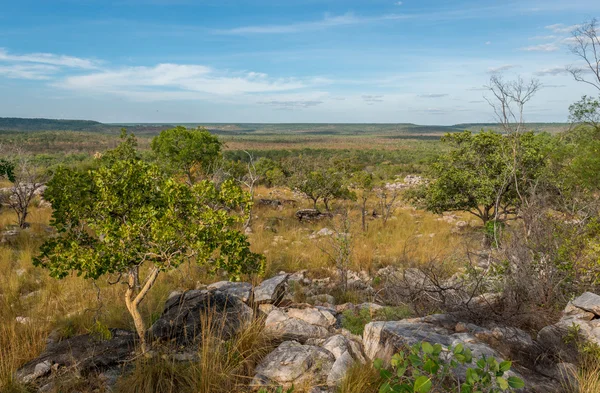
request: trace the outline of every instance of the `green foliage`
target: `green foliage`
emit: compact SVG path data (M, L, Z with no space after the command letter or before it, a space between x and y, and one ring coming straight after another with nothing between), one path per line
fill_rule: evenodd
M0 178L4 177L10 181L13 182L15 181L14 172L15 167L13 163L5 159L0 159Z
M302 168L295 172L290 179L290 188L294 189L302 193L309 199L313 201L313 206L316 210L318 201L323 201L327 210L330 208L329 202L336 199L355 199L355 195L349 190L343 173L333 168L320 168L310 169Z
M342 327L346 329L352 333L356 335L362 335L365 325L372 321L371 311L367 308L362 308L357 312L353 310L347 310L342 313Z
M521 196L528 192L530 184L540 176L545 166L545 157L547 137L530 132L507 136L491 131L483 131L477 134L466 131L462 133L448 134L441 139L453 148L433 163L428 170L431 182L408 193L407 197L417 205L429 211L440 214L449 211L467 211L478 217L485 223L493 219L500 221L506 220L511 215L516 213L521 201Z
M584 123L592 126L596 128L600 125L600 99L593 98L588 96L584 95L581 100L573 104L569 108L570 116L570 120L575 123Z
M151 145L153 151L158 156L159 160L165 164L169 170L176 172L180 171L187 176L189 181L193 183L198 172L201 177L205 175L210 174L213 169L213 165L221 155L221 143L218 138L203 128L193 129L188 129L182 126L178 126L174 128L162 131L159 135L152 140Z
M194 255L197 263L209 263L212 270L225 269L234 279L244 273L260 270L261 258L251 253L245 236L230 228L244 217L232 213L242 205L250 203L246 194L231 181L226 181L219 190L208 180L189 187L165 176L156 166L134 159L102 165L85 173L59 168L48 186L45 196L53 205L52 225L58 230L59 236L48 240L41 248L41 254L34 263L49 269L52 276L61 278L74 271L86 278L97 278L108 273L122 273L145 262L153 263L161 270L173 269Z
M391 368L385 368L382 359L375 359L374 366L379 372L384 381L379 390L380 393L424 393L442 391L461 393L498 393L523 388L524 384L522 380L513 376L506 378L505 374L510 370L512 363L508 361L498 362L495 358L483 356L475 362L475 367L467 368L464 381L456 381L452 375L453 371L459 367L473 362L473 357L470 349L461 344L448 347L446 351L440 344L431 344L424 341L394 355L391 359L390 364Z

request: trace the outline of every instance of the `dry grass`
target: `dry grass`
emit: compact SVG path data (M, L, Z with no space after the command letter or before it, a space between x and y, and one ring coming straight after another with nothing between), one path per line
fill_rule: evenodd
M382 383L382 380L377 370L371 365L356 364L350 368L345 378L341 382L339 388L338 393L378 393L379 387Z
M97 325L133 330L131 319L124 306L122 285L109 285L105 278L94 282L73 275L62 280L54 280L44 269L33 267L32 260L46 235L51 213L50 209L33 206L29 218L31 227L21 233L13 243L0 245L0 326L0 392L17 389L12 382L12 375L19 366L38 355L44 349L46 336L57 328L63 337L90 332ZM439 221L440 217L399 206L386 226L378 219L370 220L368 230L363 233L360 227L360 215L356 206L349 202L336 204L335 208L350 208L354 243L351 269L374 272L381 266L411 264L429 260L434 256L441 258L455 252L462 243L462 235L451 233L455 224ZM293 217L296 209L311 205L306 201L298 200L298 207L287 206L281 210L257 207L250 240L254 251L265 253L267 264L265 276L269 276L281 270L290 271L308 269L313 276L331 275L331 269L322 250L324 239L309 239L311 234L325 227L333 228L337 219L308 224L299 222ZM217 356L220 343L207 344L199 351L209 351L200 359L207 359L191 369L198 392L218 391L217 386L228 386L233 391L248 378L256 360L269 348L256 331L248 330L234 342L229 342L228 350ZM161 275L141 307L148 325L160 315L165 301L171 291L194 289L199 285L224 279L207 275L206 270L188 263L173 271ZM288 199L296 199L289 191L258 188L257 197ZM16 217L12 211L4 210L0 212L0 231L14 224ZM239 375L240 378L221 378L217 375ZM261 278L246 277L254 281ZM245 359L240 363L236 363L239 358Z

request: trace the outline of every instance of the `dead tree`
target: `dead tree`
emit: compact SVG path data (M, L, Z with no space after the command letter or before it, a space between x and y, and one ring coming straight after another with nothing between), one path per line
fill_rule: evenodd
M12 187L4 194L3 199L6 204L17 213L17 223L20 228L24 229L27 225L26 221L29 213L29 208L34 198L39 195L42 188L47 180L47 174L43 169L36 167L29 156L21 151L17 151L14 155L13 161L14 165L13 177L14 179Z
M585 66L569 66L567 69L576 81L588 84L600 90L600 38L598 35L598 21L594 18L588 22L584 23L572 32L572 39L573 43L570 47L571 52L585 62Z

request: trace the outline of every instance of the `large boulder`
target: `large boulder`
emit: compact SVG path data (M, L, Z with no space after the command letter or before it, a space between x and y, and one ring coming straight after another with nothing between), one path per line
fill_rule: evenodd
M268 315L265 321L265 331L276 337L287 340L296 340L301 342L305 342L311 338L323 338L330 335L329 330L324 326L317 324L312 324L304 319L292 317L283 309L273 309Z
M278 304L283 298L285 294L288 279L290 275L286 273L283 273L263 281L259 285L254 288L254 302L257 304L266 304L264 303Z
M545 327L538 332L537 341L545 350L551 353L554 357L566 362L576 363L579 357L577 342L600 345L600 296L587 292L572 301L565 307L562 317L556 324Z
M173 341L179 344L187 345L200 340L202 336L202 330L204 326L211 326L214 333L219 334L222 339L229 339L252 320L253 313L252 309L236 296L216 290L192 290L171 297L166 303L162 314L149 330L148 335L151 340Z
M326 350L316 345L304 345L294 341L286 341L264 358L255 370L256 374L252 384L255 386L267 386L271 385L282 386L286 388L293 386L297 389L318 386L323 386L327 385L327 378L336 360L333 354Z
M89 334L77 336L57 342L50 342L43 353L38 357L28 362L16 371L16 379L21 383L41 386L47 384L54 377L70 372L75 372L84 377L90 374L102 372L112 368L117 368L133 356L135 349L135 340L137 336L133 332L117 329L110 329L111 339L103 339Z
M331 218L333 215L330 213L323 213L318 210L314 209L302 209L295 212L295 217L301 222L308 222L321 220L327 218Z
M235 296L241 299L243 302L248 303L251 298L253 289L252 284L244 282L221 281L208 285L207 290L218 290L227 294Z
M537 347L531 338L525 332L512 328L499 328L489 329L470 324L459 323L451 316L443 314L436 316L389 322L372 322L366 325L363 334L363 342L366 355L370 359L380 358L387 359L396 352L408 346L424 341L441 344L445 348L461 344L470 349L474 358L484 357L493 357L500 361L518 356L517 348L526 349L533 352L531 358L535 358ZM562 391L562 384L547 375L540 375L533 363L520 362L511 372L526 381L526 389L522 391L541 393ZM459 379L464 378L466 367L459 367L454 370L455 377Z

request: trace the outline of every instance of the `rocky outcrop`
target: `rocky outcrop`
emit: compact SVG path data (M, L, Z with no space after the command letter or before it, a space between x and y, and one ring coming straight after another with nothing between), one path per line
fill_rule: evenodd
M228 339L252 320L253 314L252 309L235 296L216 290L191 290L167 299L163 313L157 321L153 324L148 333L150 340L173 341L179 344L187 345L201 340L203 326L212 326L220 334L223 339Z
M53 377L70 372L76 372L84 377L91 374L108 370L117 367L128 360L133 356L135 348L135 339L136 335L132 332L118 329L110 329L111 339L102 339L89 334L74 337L58 342L51 342L40 356L22 366L16 373L17 382L42 386L49 386Z
M314 209L302 209L295 212L295 217L301 222L305 222L318 221L323 219L330 218L333 216L331 213L323 213L318 210Z
M277 304L282 300L285 294L287 281L290 274L284 273L273 277L264 281L254 288L254 302L257 304L266 304L264 303Z
M218 290L229 295L236 296L245 303L249 302L252 296L253 289L252 284L243 282L220 281L209 285L207 287L208 290Z
M424 341L441 344L445 348L461 344L470 349L475 359L482 356L493 357L499 360L509 359L514 360L526 354L529 361L519 362L512 372L526 382L527 389L522 391L541 393L561 391L562 385L549 375L540 375L533 363L540 354L539 347L526 332L513 328L503 328L499 327L491 329L481 327L471 324L459 322L456 316L441 314L423 318L409 319L400 321L372 322L366 325L363 335L363 343L366 355L370 359L381 358L386 359L399 350L408 346ZM460 367L455 370L455 377L463 378L467 367Z
M335 362L335 358L332 353L318 346L312 345L304 345L294 341L286 341L265 357L255 370L256 374L252 384L255 386L263 386L274 385L288 387L294 386L297 388L312 386L322 386L327 384L327 378Z
M582 344L590 343L588 344L600 345L600 296L590 292L586 292L569 303L564 310L561 320L553 325L543 328L538 334L537 341L555 358L565 362L573 363L577 361L578 355L578 341Z

